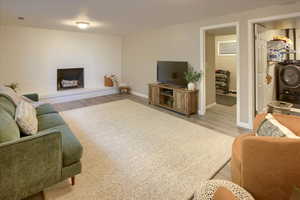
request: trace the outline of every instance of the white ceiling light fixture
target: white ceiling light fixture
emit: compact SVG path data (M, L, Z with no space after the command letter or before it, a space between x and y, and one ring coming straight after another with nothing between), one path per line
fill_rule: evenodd
M91 23L85 22L76 22L76 24L78 28L83 30L89 28L90 24Z

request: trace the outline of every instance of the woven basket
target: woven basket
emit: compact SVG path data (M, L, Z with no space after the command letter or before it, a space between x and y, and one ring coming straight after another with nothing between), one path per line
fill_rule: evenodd
M113 87L113 80L111 78L104 76L104 86L107 87Z

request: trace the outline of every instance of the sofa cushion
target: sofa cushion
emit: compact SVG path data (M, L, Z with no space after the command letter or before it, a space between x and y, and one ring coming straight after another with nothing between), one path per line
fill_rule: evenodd
M11 115L6 112L3 108L0 108L0 143L19 139L20 137L20 132L18 127L15 121L11 116Z
M13 118L15 117L16 107L12 101L7 97L3 96L0 93L0 107L1 107Z
M51 113L47 114L38 116L38 131L40 131L51 128L62 125L65 125L65 123L61 116L57 113Z
M58 113L51 104L41 104L43 105L39 105L37 108L36 106L37 116L53 113Z
M39 101L39 95L36 93L32 93L30 94L26 94L21 97L25 98L30 101L37 102Z
M79 141L78 140L67 125L62 125L60 126L55 127L39 132L40 133L45 133L57 131L61 132L62 136L62 140L63 158L63 166L66 167L75 163L79 161L82 155L82 151L83 151L82 147Z

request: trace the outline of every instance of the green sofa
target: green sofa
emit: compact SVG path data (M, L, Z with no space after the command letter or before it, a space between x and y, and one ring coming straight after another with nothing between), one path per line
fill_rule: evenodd
M11 200L19 200L40 192L52 185L69 178L71 178L73 185L75 181L75 176L81 172L81 164L80 160L82 155L83 150L81 144L59 114L50 104L45 104L41 105L36 108L38 121L38 134L31 136L25 136L20 131L14 119L15 115L16 107L13 102L9 97L0 95L0 142L0 170L0 199ZM33 101L39 101L37 94L25 95Z

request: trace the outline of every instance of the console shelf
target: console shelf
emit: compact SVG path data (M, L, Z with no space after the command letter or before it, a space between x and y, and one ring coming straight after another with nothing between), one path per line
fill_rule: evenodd
M180 113L184 114L188 116L197 113L198 106L197 101L198 103L198 91L190 91L184 88L173 87L169 85L163 84L149 84L149 104L150 104L162 107Z
M160 95L165 96L172 97L173 98L174 97L172 93L172 95L167 93L161 92Z

